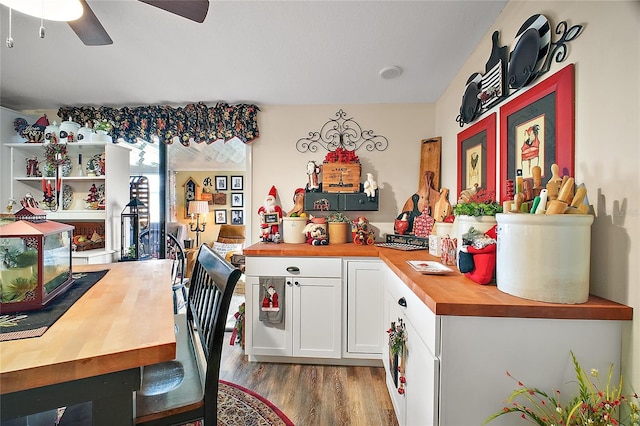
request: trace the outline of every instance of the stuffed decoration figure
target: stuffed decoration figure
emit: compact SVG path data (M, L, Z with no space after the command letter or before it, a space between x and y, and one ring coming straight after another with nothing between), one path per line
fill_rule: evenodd
M327 232L324 225L311 222L305 226L304 231L307 239L307 243L311 245L328 245L328 237Z
M258 209L258 214L260 218L262 241L265 242L275 241L277 234L279 237L279 227L282 217L283 212L281 207L276 204L276 199L277 191L274 185L272 186L265 200L264 205ZM273 215L277 216L277 221L266 220L268 216L274 217Z
M369 227L369 222L367 218L362 215L352 222L352 239L354 244L359 245L373 245L375 241L374 231Z
M293 198L294 206L287 214L287 216L292 216L292 214L299 215L304 212L304 202L305 190L302 188L297 188L294 192Z
M321 167L317 166L316 161L309 161L306 167L306 171L308 178L308 182L306 186L307 192L317 192L321 190L321 185L319 181L319 175L321 172Z

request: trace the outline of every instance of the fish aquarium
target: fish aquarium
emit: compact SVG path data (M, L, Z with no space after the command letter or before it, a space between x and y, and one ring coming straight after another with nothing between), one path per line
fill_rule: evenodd
M24 208L16 214L15 222L0 226L0 313L6 313L41 309L58 296L64 293L73 284L71 261L73 226L48 220L42 210L34 208Z

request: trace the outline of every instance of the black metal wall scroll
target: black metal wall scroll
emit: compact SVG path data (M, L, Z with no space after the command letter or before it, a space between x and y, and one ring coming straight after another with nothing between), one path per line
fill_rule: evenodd
M566 21L559 22L554 31L559 37L557 41L551 41L550 25L545 15L537 14L530 17L525 21L516 34L511 52L507 52L507 47L498 45L499 32L495 31L492 36L492 49L489 59L486 64L484 75L477 73L472 74L466 83L459 114L455 120L462 126L472 122L488 109L513 94L518 90L530 85L542 75L548 72L553 60L559 63L563 62L567 55L567 43L578 37L583 29L583 25L576 25L569 27Z
M368 151L384 151L388 146L388 142L387 138L381 135L374 134L372 130L362 130L361 126L351 118L346 118L346 113L341 109L335 114L337 118L331 119L324 124L318 132L309 132L309 137L299 139L296 143L296 149L300 152L317 152L319 145L328 151L334 151L340 147L348 151L356 151L364 145Z

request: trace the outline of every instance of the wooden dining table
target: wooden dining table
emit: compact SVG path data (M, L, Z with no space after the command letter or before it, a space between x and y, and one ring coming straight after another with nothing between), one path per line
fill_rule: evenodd
M0 342L0 422L52 409L92 401L93 425L131 425L134 419L133 392L139 389L142 366L175 359L176 353L172 294L170 281L171 265L169 260L148 260L95 265L73 266L73 272L91 271L109 269L108 273L92 287L76 302L40 337Z

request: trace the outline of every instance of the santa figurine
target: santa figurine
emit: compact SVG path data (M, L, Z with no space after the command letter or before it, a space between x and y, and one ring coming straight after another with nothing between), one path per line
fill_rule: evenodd
M279 233L279 225L282 219L282 208L276 204L276 199L277 191L274 185L272 186L265 200L264 205L257 210L261 220L262 234L262 240L266 242L269 241L274 241L274 239Z

